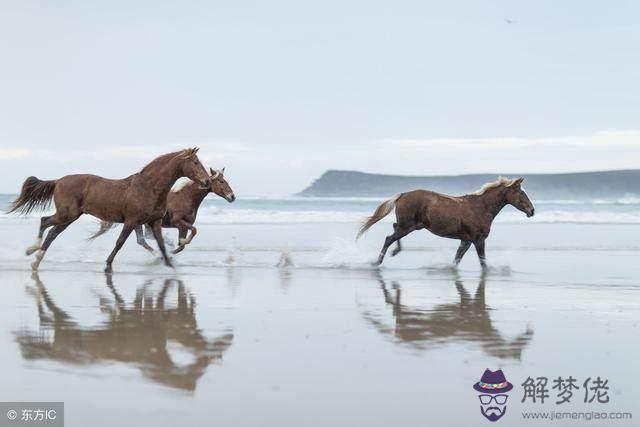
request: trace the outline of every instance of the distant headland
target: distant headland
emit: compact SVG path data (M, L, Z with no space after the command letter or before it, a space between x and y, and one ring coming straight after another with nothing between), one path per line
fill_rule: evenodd
M523 176L525 180L523 186L530 195L539 199L599 199L608 200L629 197L640 197L640 170L625 170L571 173L532 174L490 173L447 176L409 176L376 174L342 170L328 170L305 189L296 195L306 197L387 197L396 193L421 188L454 195L459 195L473 192L484 183L495 180L499 176L506 176L510 177Z

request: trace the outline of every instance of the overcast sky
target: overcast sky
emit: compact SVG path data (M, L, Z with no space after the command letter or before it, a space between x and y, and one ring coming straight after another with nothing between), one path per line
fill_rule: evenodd
M454 174L472 172L540 172L640 168L640 3L631 1L387 1L125 1L4 1L0 2L0 165L2 172L0 192L17 192L25 176L56 178L69 173L90 172L114 178L130 175L158 154L189 146L201 146L201 159L212 167L227 166L227 175L238 195L283 195L299 191L328 168L399 174Z

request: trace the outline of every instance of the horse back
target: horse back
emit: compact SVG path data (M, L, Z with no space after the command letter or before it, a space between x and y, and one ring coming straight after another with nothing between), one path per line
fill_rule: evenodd
M55 201L57 208L79 209L80 212L93 215L103 220L113 222L123 222L122 210L125 203L127 190L131 181L131 177L123 179L109 179L89 174L77 174L75 175L68 175L58 180L55 195Z
M422 226L437 235L444 237L459 238L466 239L475 234L478 227L478 222L472 206L464 197L456 197L426 190L416 190L403 194L398 200L396 206L396 213L399 222L404 221Z

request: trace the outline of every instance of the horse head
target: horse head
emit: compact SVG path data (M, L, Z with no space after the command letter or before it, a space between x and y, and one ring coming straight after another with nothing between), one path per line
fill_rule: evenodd
M506 186L505 196L507 203L513 206L517 209L525 213L527 217L531 217L534 215L535 211L533 204L523 189L521 185L524 179L525 178L516 178L511 185Z
M197 155L199 148L196 147L184 150L178 154L177 158L179 161L179 175L187 177L198 184L203 189L209 188L210 184L210 178L201 162L200 161Z
M225 167L220 170L215 170L210 168L210 187L209 185L210 192L212 192L228 201L229 203L234 202L236 198L233 191L224 176Z

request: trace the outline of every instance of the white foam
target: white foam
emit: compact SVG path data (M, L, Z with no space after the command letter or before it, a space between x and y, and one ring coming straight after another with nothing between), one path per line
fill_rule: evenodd
M377 258L377 253L358 246L353 239L334 238L330 243L329 247L321 259L320 263L322 266L333 267L370 268L373 261Z
M286 211L242 209L222 209L215 207L206 207L199 212L197 221L201 224L290 224L313 223L361 223L371 212L343 211ZM563 210L559 209L549 210L538 208L535 217L527 218L525 214L510 208L500 213L495 221L499 223L560 223L631 224L640 224L640 211L631 211ZM382 222L389 223L396 221L393 213L382 220Z

